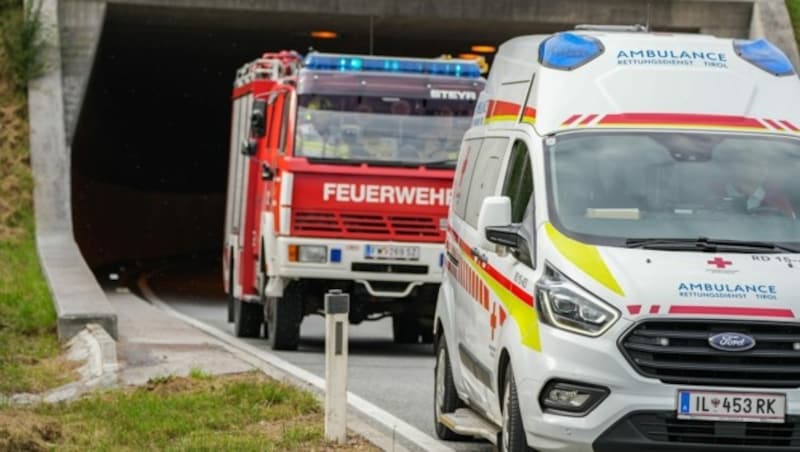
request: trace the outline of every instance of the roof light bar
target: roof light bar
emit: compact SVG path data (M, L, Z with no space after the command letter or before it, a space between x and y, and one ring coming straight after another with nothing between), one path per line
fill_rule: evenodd
M735 52L742 58L752 64L776 76L782 76L791 75L795 73L793 65L783 52L764 38L754 40L734 40L734 46Z
M539 61L543 66L555 69L570 71L591 61L603 53L604 47L600 41L592 37L569 32L557 33L543 41L540 45L539 50Z
M328 54L312 53L306 56L304 67L317 70L352 71L361 71L407 73L412 73L473 78L479 78L481 73L478 65L475 61L459 60L418 59Z

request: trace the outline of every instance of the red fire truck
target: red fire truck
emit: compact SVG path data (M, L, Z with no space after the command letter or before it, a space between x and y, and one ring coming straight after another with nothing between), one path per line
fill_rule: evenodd
M273 349L297 349L303 316L322 312L324 293L336 288L351 294L350 319L352 323L392 316L396 343L431 341L434 306L445 260L443 244L454 168L462 134L469 127L475 103L485 83L475 62L462 60L420 59L312 53L303 58L291 51L264 54L238 70L234 86L223 261L225 288L229 296L229 318L238 337L258 337L262 330Z

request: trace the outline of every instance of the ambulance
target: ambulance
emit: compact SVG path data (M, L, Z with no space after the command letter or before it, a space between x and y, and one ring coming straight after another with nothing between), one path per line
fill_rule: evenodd
M272 349L291 350L298 348L303 317L322 313L325 294L334 289L350 294L349 320L353 323L391 317L394 340L398 343L431 343L433 313L444 266L444 242L454 169L462 135L469 128L478 96L486 83L477 62L457 59L415 58L311 52L302 57L293 51L268 52L238 69L231 96L232 106L224 244L222 252L222 276L228 299L228 318L237 337L266 337Z
M700 35L652 33L633 27L623 29L586 26L545 36L523 36L501 45L460 151L448 220L447 265L434 316L436 354L434 408L436 432L442 440L476 435L496 443L501 450L625 452L630 451L799 451L800 447L800 176L800 81L789 59L767 40L732 40Z

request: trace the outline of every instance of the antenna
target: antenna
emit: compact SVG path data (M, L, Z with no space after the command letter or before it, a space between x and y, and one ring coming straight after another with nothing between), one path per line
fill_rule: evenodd
M651 7L651 3L649 0L647 3L646 15L645 30L645 31L649 32L650 30L650 23Z
M374 53L374 18L371 14L369 17L369 55L373 55Z

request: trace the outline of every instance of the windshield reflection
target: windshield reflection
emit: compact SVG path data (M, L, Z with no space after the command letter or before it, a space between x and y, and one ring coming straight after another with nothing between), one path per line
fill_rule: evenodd
M797 139L763 135L675 132L568 133L552 140L547 148L549 190L552 204L550 211L551 220L566 232L591 242L623 246L626 239L651 238L692 239L702 238L781 243L800 243L800 222L796 219L800 204L800 143Z
M455 163L462 135L470 125L473 101L447 101L420 99L383 98L336 96L300 96L298 110L298 123L295 142L295 156L362 161L413 163Z

